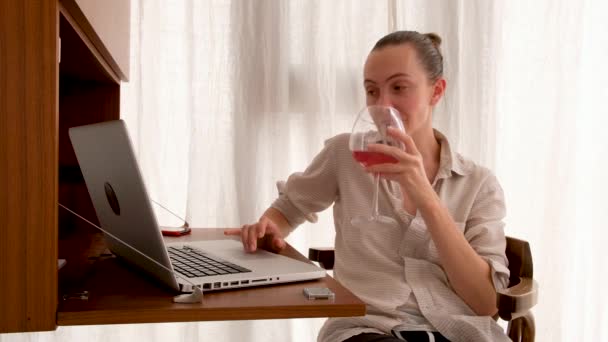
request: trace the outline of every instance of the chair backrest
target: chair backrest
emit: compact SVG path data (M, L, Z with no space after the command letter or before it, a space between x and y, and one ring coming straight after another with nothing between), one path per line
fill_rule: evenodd
M529 242L511 237L507 237L506 255L508 259L509 263L508 267L510 271L510 276L509 287L513 286L519 283L519 278L522 277L533 278L533 268L532 257Z

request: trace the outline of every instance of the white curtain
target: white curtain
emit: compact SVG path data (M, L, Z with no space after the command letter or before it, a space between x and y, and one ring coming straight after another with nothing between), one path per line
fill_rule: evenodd
M540 302L535 312L541 341L608 341L608 296L604 290L608 279L608 254L605 249L608 244L608 205L606 198L608 187L608 144L605 131L608 126L608 68L604 65L608 59L608 4L604 1L546 1L505 2L500 18L504 22L500 45L499 66L497 70L497 104L495 112L497 121L496 170L506 191L508 206L508 233L527 239L531 243L536 277L541 285Z
M540 285L539 303L535 309L538 341L608 341L608 296L603 288L608 281L608 259L602 247L608 246L607 163L608 145L603 137L608 126L608 69L604 65L608 57L608 5L601 1L536 0L498 1L391 0L277 1L187 1L133 0L131 81L123 86L122 111L137 149L138 157L152 197L199 227L235 227L255 221L276 196L275 182L303 169L331 135L350 130L355 113L363 107L362 64L376 40L394 29L410 29L441 34L449 90L434 115L435 125L447 135L457 150L495 171L506 192L508 211L506 234L531 242L536 278ZM277 320L58 328L56 332L0 336L0 341L104 341L108 340L253 341L313 341L324 319ZM331 246L334 237L330 212L323 212L317 225L304 224L287 240L304 254L309 246ZM159 211L162 222L171 223L172 218Z

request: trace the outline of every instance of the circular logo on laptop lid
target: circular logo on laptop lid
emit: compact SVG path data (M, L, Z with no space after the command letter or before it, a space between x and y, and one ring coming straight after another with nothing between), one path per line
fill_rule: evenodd
M112 187L108 182L105 182L104 185L105 193L110 206L113 212L118 216L120 215L120 208L118 200Z

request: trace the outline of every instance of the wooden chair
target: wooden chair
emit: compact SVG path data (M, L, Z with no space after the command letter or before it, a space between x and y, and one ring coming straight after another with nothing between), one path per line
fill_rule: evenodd
M508 322L507 335L515 342L533 342L535 338L535 324L532 312L529 310L537 303L538 289L538 284L533 278L533 269L532 258L529 243L525 241L510 237L507 237L506 255L509 261L510 278L508 288L497 292L497 297L498 317ZM318 262L321 267L328 270L333 269L334 263L334 248L309 248L309 259L313 261Z

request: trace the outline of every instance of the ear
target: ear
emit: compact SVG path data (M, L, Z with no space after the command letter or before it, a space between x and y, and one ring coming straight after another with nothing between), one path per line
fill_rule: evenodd
M430 100L430 104L431 106L435 106L437 104L444 94L446 87L446 80L443 78L439 78L435 83L433 86L433 92L432 96Z

